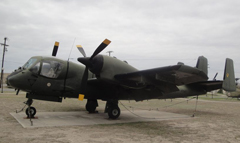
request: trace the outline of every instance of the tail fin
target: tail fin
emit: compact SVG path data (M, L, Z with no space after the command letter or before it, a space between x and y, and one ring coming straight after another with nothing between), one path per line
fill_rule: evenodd
M207 58L206 58L203 56L199 56L196 67L197 68L201 70L207 75L208 75L208 62Z
M224 74L223 84L222 86L224 90L228 91L232 92L230 91L235 91L236 89L235 79L234 68L233 60L228 58L226 60Z

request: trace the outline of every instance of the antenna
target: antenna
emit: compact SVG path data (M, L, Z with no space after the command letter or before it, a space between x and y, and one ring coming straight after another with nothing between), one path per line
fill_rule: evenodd
M112 52L113 54L113 51L109 51L105 53L109 53L109 55L110 57Z
M75 37L73 42L71 50L69 55L68 60L69 61L71 53L72 53L72 51L76 38L77 37Z

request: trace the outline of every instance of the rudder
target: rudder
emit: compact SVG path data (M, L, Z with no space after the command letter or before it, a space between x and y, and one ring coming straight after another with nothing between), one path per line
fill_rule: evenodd
M233 60L228 58L227 57L225 64L225 66L224 75L222 88L227 91L235 91L236 89L235 76L234 71L234 67Z
M196 66L196 68L200 69L201 70L207 75L208 75L208 62L207 58L206 58L203 56L199 56L198 59Z

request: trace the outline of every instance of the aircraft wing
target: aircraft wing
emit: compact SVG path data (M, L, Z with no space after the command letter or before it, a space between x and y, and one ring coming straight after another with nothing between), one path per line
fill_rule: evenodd
M184 65L176 65L172 66L169 66L151 69L134 72L130 73L122 74L115 75L115 79L123 83L131 82L135 81L137 83L151 83L155 85L161 84L159 85L160 87L162 83L172 86L180 85L184 85L196 82L202 81L206 81L208 78L206 74L202 71L196 68Z

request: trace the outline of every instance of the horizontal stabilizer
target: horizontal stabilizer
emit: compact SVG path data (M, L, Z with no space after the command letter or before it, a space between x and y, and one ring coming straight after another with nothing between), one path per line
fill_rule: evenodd
M201 81L203 82L199 82L191 84L190 83L190 87L191 85L195 87L199 87L203 89L207 92L209 92L213 90L220 89L222 88L222 85L223 81Z
M224 76L222 88L227 91L231 92L236 90L235 77L234 71L234 67L233 60L228 58L227 57L225 65Z

